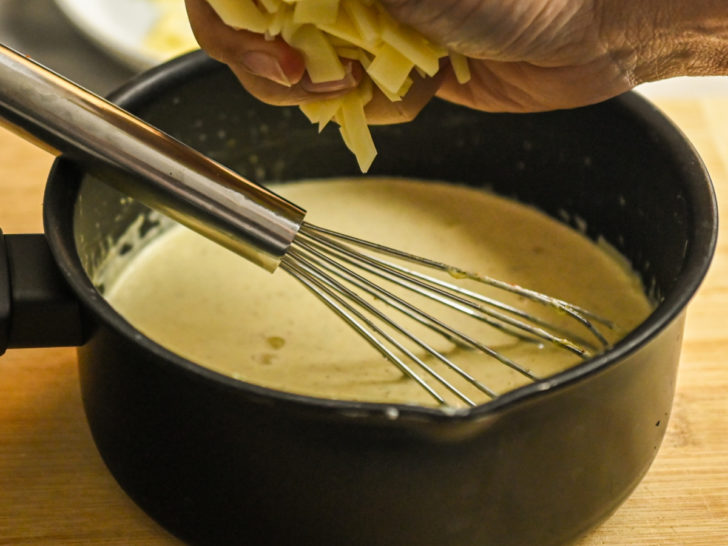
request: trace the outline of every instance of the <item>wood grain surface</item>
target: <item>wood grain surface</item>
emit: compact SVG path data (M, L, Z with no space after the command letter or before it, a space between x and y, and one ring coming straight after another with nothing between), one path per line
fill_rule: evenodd
M105 468L94 447L82 412L74 349L9 350L0 360L0 544L79 544L170 545L180 543L153 522L127 498ZM706 281L690 306L674 410L662 448L650 471L634 493L605 524L579 542L579 546L614 545L728 545L728 327L728 228L723 227L716 257ZM0 128L0 226L5 233L38 232L41 228L42 191L52 157ZM728 99L664 100L659 105L678 123L702 154L717 188L721 210L728 210Z

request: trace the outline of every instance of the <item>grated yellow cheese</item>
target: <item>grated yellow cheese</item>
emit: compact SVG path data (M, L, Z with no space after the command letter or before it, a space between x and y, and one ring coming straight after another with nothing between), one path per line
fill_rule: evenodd
M385 42L377 51L372 61L366 71L373 80L382 90L391 94L397 98L402 98L398 93L407 80L412 70L415 66L413 62L402 54L399 50Z
M207 0L224 23L232 27L258 33L265 33L269 27L270 15L261 10L255 0Z
M334 48L324 33L312 24L304 24L292 31L285 41L301 52L304 58L307 71L312 82L316 83L341 80L346 76L346 72Z
M294 5L293 18L294 22L298 23L329 24L335 23L339 9L339 0L300 0Z
M449 58L458 82L465 83L471 78L467 58L431 42L413 29L402 25L393 19L377 0L207 0L225 24L238 29L243 29L273 37L279 36L287 43L302 53L311 82L337 81L345 77L346 73L341 58L359 61L366 72L359 86L342 97L309 102L300 106L301 110L312 123L318 124L320 132L331 120L338 122L343 141L355 155L362 172L367 172L376 154L364 109L372 97L374 84L391 102L402 100L413 83L412 72L431 77L438 73L440 61L444 56Z
M470 79L471 75L467 57L451 50L449 53L450 62L457 81L461 84L467 83Z

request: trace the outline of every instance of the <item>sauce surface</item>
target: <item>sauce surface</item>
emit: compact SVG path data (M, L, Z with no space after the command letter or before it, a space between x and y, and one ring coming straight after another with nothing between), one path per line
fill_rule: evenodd
M343 321L284 271L269 273L181 226L174 226L142 249L108 289L107 297L113 307L146 336L182 356L224 374L270 388L323 398L434 405L432 397L371 347ZM537 290L582 306L614 322L618 328L601 330L613 343L646 319L652 308L636 275L615 252L529 207L475 189L446 184L379 178L361 180L309 181L277 186L272 189L308 210L306 221ZM580 358L555 346L520 340L458 314L433 309L432 313L471 334L543 378L581 362ZM479 352L458 347L416 325L412 328L472 375L499 394L529 382L527 378ZM455 376L451 380L478 404L490 398ZM543 314L538 306L476 286L476 290ZM545 315L568 327L570 319L547 311ZM464 405L448 393L445 398L453 405ZM578 329L574 331L588 340L590 335ZM427 358L438 371L445 368Z

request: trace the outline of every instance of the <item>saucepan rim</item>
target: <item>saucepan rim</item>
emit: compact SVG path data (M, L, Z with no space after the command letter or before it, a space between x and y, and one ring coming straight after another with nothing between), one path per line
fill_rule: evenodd
M548 378L523 386L473 408L458 409L415 406L398 403L383 403L325 399L271 389L229 377L180 356L140 333L107 303L91 283L76 252L73 230L73 210L83 174L63 156L57 159L49 176L44 202L44 220L46 236L62 273L86 307L92 309L99 319L125 338L141 347L165 363L220 388L236 390L267 403L292 404L309 410L334 411L343 415L396 416L398 420L417 419L450 420L458 421L484 418L549 392L555 392L606 370L622 361L648 343L682 313L704 279L715 251L718 228L718 214L716 196L707 170L687 138L659 110L646 100L631 92L613 100L649 126L674 153L685 174L685 187L693 223L683 269L671 291L643 323L606 352ZM190 73L198 74L221 69L219 64L201 53L196 52L166 63L131 80L109 98L132 110L141 107L153 94L188 81Z

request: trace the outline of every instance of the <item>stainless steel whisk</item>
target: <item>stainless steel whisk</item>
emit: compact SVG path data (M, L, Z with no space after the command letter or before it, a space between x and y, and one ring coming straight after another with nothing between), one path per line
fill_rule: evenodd
M401 371L428 392L440 404L447 405L446 399L431 384L437 383L469 406L476 403L401 341L408 340L424 354L438 362L493 399L499 394L464 370L441 351L429 344L371 303L365 296L371 296L457 345L479 351L533 381L540 379L534 372L489 346L372 281L372 276L378 277L522 340L534 343L550 343L585 359L610 345L595 324L611 329L615 326L609 321L587 310L560 299L486 276L476 274L439 262L303 222L279 266L301 282ZM478 282L532 301L568 316L591 340L512 305L378 256L386 256L445 273L454 279L465 279Z
M44 148L60 152L82 164L90 172L129 195L268 270L282 269L292 275L342 318L385 357L441 404L447 404L437 384L470 406L476 403L425 360L437 361L488 396L495 397L499 394L459 367L449 357L369 301L375 299L459 347L477 350L533 381L539 379L532 371L371 279L378 278L521 339L555 345L584 359L610 345L597 326L612 328L612 323L572 304L544 294L313 225L304 221L305 211L276 194L249 181L125 111L8 48L0 45L0 113L20 135L37 139ZM581 334L498 299L456 285L458 279L478 282L554 310L559 315L568 316ZM446 280L402 264L407 262L444 273Z

